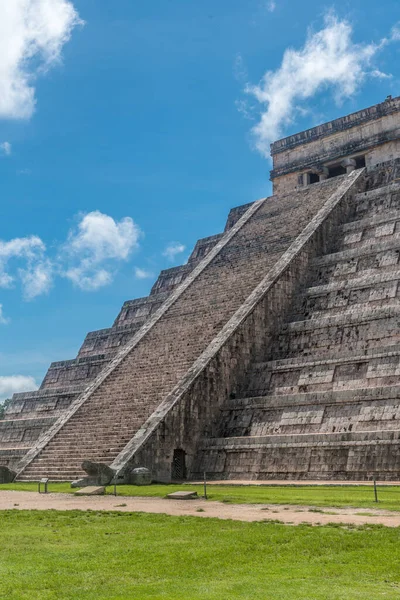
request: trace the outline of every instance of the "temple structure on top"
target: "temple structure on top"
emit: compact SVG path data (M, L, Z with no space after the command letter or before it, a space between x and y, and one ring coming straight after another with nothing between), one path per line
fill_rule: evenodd
M271 153L273 160L273 169L271 173L274 194L284 193L340 175L345 174L362 167L372 168L379 164L400 156L400 124L399 119L400 99L389 96L385 102L334 120L280 140L271 145Z
M23 480L77 480L86 475L82 463L111 480L129 483L134 467L148 467L156 481L195 479L205 471L211 479L400 479L400 261L400 98L387 98L384 102L275 142L271 147L273 196L231 209L224 232L198 240L187 264L161 272L148 297L125 302L111 327L88 333L76 357L51 364L39 390L15 395L0 426L0 478Z

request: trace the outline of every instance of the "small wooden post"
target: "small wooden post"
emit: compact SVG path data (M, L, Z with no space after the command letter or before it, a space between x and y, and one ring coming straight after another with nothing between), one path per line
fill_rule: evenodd
M375 498L375 502L378 503L378 500L377 485L375 476L373 480L374 486L374 492Z
M204 497L207 501L207 487L206 476L206 472L204 472Z
M114 496L117 496L117 485L114 481Z

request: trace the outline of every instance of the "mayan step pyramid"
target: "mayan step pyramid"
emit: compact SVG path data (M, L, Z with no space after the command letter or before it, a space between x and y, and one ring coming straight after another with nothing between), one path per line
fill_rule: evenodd
M86 460L111 466L115 481L129 481L132 467L149 467L155 480L166 481L197 478L205 472L213 479L400 479L400 98L388 98L385 102L273 143L273 196L231 210L224 233L198 241L187 264L161 273L149 297L125 302L112 328L89 333L75 359L51 364L39 391L15 395L4 420L0 422L0 464L15 471L19 480L71 481L86 476L81 463Z

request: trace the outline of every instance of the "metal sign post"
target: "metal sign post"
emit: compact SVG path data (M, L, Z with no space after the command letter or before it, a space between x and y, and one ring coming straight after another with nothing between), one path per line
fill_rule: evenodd
M48 483L49 479L47 478L42 478L38 483L38 493L44 493L47 494L48 492ZM41 490L41 486L43 483L43 492Z

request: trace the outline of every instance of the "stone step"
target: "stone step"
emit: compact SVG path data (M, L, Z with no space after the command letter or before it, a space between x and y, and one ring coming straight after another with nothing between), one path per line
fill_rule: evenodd
M361 387L376 387L396 384L400 374L400 351L395 349L377 349L372 350L367 354L358 355L349 353L335 356L331 356L323 359L314 356L301 357L255 364L248 376L249 385L245 395L258 395L269 393L284 394L317 391L323 391L345 389L355 389Z
M364 217L349 221L342 225L342 230L343 234L354 232L371 228L391 222L400 220L400 210L396 209L392 210L388 209L388 210L382 213L371 216Z
M345 352L341 350L332 353L330 356L322 358L318 355L309 355L306 357L300 356L278 359L267 361L260 361L254 363L255 368L268 368L277 371L283 371L289 368L297 368L310 365L324 365L353 362L365 360L368 361L372 359L384 357L397 356L400 354L400 343L388 346L382 345L377 348L368 349L357 354L353 350L349 352Z
M18 427L26 427L37 426L41 425L48 426L56 421L56 419L53 415L49 416L40 414L34 417L23 418L21 417L17 419L15 418L7 418L0 420L0 430L10 428L14 425Z
M375 187L366 191L359 192L354 195L354 201L357 203L367 200L379 198L382 195L388 194L392 192L400 191L400 184L397 179L396 179L388 183Z
M59 417L68 408L73 400L83 391L82 384L80 387L74 386L70 386L48 390L43 389L30 392L15 393L12 398L12 402L9 406L6 412L6 419L27 419L32 418Z
M113 440L117 437L118 440L123 440L130 439L132 435L132 431L136 431L135 427L134 429L127 430L120 434L117 429L114 433L108 431L102 433L100 424L98 422L98 431L97 435L90 430L90 428L84 429L77 428L72 431L70 430L63 432L63 440L68 441L75 441L84 444L85 440L85 433L91 433L91 438L101 440L105 443ZM58 441L55 437L50 443L58 443Z
M377 218L375 223L368 219L352 222L350 223L359 223L359 227L357 229L353 228L344 232L342 243L343 250L350 248L362 248L366 243L376 241L389 241L392 237L397 235L400 231L400 215L398 212L395 218L392 214L384 213Z
M395 445L400 445L400 429L393 430L345 432L302 434L282 434L262 436L251 436L220 438L206 438L201 441L200 448L209 450L228 449L261 448L284 447L327 446L343 445L352 446L359 445L374 446L383 443L389 443Z
M93 442L90 444L81 444L77 438L75 441L71 440L63 440L58 441L50 446L53 454L56 454L59 448L61 454L63 450L67 453L73 452L79 442L80 452L84 452L93 448ZM120 440L116 438L114 440L110 440L110 444L108 447L106 443L102 442L101 438L98 440L101 447L107 449L105 450L122 449L128 442L132 436Z
M31 474L40 470L48 470L56 467L65 470L66 468L81 469L82 462L85 460L90 460L94 462L110 464L114 461L115 455L108 456L98 455L90 455L78 456L79 457L74 456L68 457L68 460L63 460L58 457L55 458L51 461L42 461L37 463L34 469L27 469L26 472L27 474Z
M97 448L90 447L82 448L79 445L79 451L73 451L66 449L63 453L62 449L54 449L50 447L44 449L40 455L38 456L36 464L47 462L49 456L56 457L59 461L64 462L74 459L82 461L96 453L98 459L101 456L117 456L121 448L116 447L104 448L95 447Z
M70 473L72 474L78 472L76 471L85 472L79 467L78 469L75 465L70 466L66 466L61 464L57 464L57 466L52 465L50 466L39 466L35 471L38 475L43 476L44 473Z
M27 480L37 480L46 477L52 478L57 476L66 480L71 480L87 476L86 472L82 470L81 463L71 463L67 465L61 464L56 467L52 465L40 466L36 469L28 470L16 478L16 481Z
M305 407L311 405L320 406L342 404L354 404L366 401L375 401L400 400L400 384L390 386L357 388L353 390L332 390L325 392L304 392L292 394L268 394L261 396L243 396L234 399L230 399L222 406L221 410L225 412L230 411L237 411L259 409L269 409L274 410L278 408Z
M77 358L95 356L101 353L108 352L112 353L119 349L124 344L137 332L146 320L149 315L143 315L143 316L135 318L135 322L131 322L127 324L117 326L115 325L111 328L104 329L91 332L88 333L78 353Z
M343 311L339 314L318 318L291 322L283 327L278 337L275 353L276 358L287 358L300 355L309 356L317 354L324 358L339 352L347 353L353 351L363 352L370 349L393 345L400 343L400 329L399 324L400 310L398 306L386 306L362 311Z
M397 182L368 191L356 194L354 198L354 203L355 215L361 218L372 213L375 215L390 210L400 209L400 189Z
M89 445L82 447L79 444L79 452L73 450L73 448L66 445L64 449L61 445L57 447L49 447L47 452L44 450L37 460L40 461L47 461L49 454L50 449L51 451L51 455L63 460L68 458L68 460L72 457L81 457L83 461L90 454L94 452L94 448L97 453L100 453L105 456L118 455L120 451L125 445L119 446L115 445L108 447L101 447L95 443L89 447Z
M334 280L327 284L309 287L299 299L296 311L292 316L292 320L299 320L311 318L318 318L335 314L348 308L352 310L361 311L376 307L391 305L398 305L400 301L400 270L396 268L395 270L374 273L359 277L349 278L343 281Z
M245 397L233 405L233 400L222 409L218 436L222 437L253 436L276 434L336 433L355 431L400 430L400 385L375 388L359 388L354 390L321 392L280 396L278 393L273 396L252 397L247 403Z
M400 430L395 431L376 431L314 434L278 435L210 439L204 440L193 467L193 477L199 477L202 470L206 472L209 479L255 479L354 480L368 480L375 476L381 481L398 479L400 472Z
M38 481L43 478L47 478L51 482L70 482L81 478L87 475L84 471L76 471L66 472L61 471L59 472L54 472L48 471L30 475L22 475L15 480L18 482L27 482Z
M354 266L357 260L371 256L382 255L389 252L399 250L400 246L400 233L397 233L387 240L366 240L363 244L356 248L343 249L335 252L322 255L315 258L310 261L311 268L318 268L332 266L344 262L350 263L348 270L342 274L349 275L356 273ZM392 266L398 263L393 261L386 265L383 257L377 266Z
M352 277L349 276L345 281L341 281L333 280L326 284L311 286L306 289L304 293L304 297L316 297L325 295L333 292L369 288L389 283L400 281L400 270L397 265L396 265L389 270L385 271L374 271L360 274L360 276Z
M37 469L27 471L22 474L30 479L35 478L49 477L51 475L61 475L66 476L66 479L73 479L79 473L81 477L83 476L87 476L87 474L81 467L81 463L75 462L67 464L57 464L57 466L51 465L39 465ZM16 481L20 480L19 476Z
M394 239L392 235L393 239L385 241L370 243L366 244L363 248L358 248L342 250L313 259L310 265L310 280L313 286L328 284L337 281L345 281L350 277L359 277L380 274L387 271L391 271L399 264L400 248L400 240L398 236Z
M30 442L26 444L20 443L16 444L12 441L9 445L3 444L5 445L0 448L0 466L1 464L1 456L6 453L14 452L20 454L21 456L26 453L26 451L30 449L32 446L32 442Z
M295 321L291 321L282 327L283 331L305 331L333 327L360 324L382 319L400 316L400 307L396 304L375 308L373 307L367 308L362 311L352 309L342 310L340 314L312 319L307 319Z
M88 382L96 377L96 376L106 364L108 364L117 351L110 351L102 354L55 362L51 363L49 368L42 383L42 388L48 390L62 386L71 385L76 385L84 381Z
M113 431L102 432L100 422L98 421L92 425L97 428L97 434L93 432L90 427L85 427L81 424L77 424L77 428L73 430L69 429L62 432L63 440L72 440L79 441L79 443L90 433L91 439L97 439L105 443L116 438L120 440L129 439L132 437L132 432L136 432L136 428L132 427L125 430L120 434L118 428ZM56 437L52 441L56 442Z

